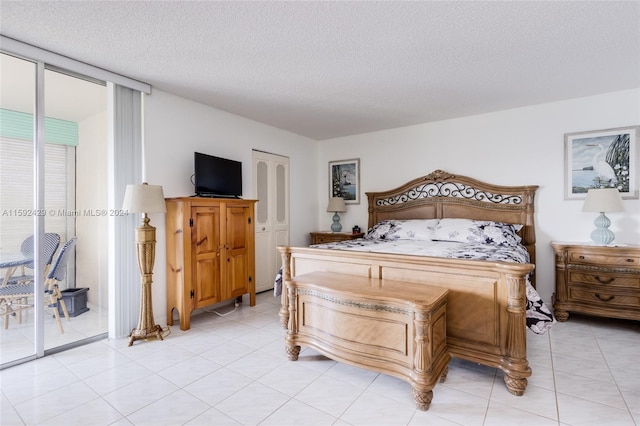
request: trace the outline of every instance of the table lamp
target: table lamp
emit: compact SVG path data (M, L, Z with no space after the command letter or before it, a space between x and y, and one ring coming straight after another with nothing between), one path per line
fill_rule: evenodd
M598 189L589 189L582 210L584 212L599 212L600 214L594 221L596 228L591 234L591 239L596 243L600 245L607 245L614 241L615 237L614 233L608 228L612 222L605 216L605 212L616 212L623 211L623 206L621 197L619 191L615 188L600 188Z
M333 218L333 222L331 226L332 232L339 232L342 230L342 226L340 223L340 218L338 212L346 212L346 205L342 197L331 197L328 204L327 208L327 212L334 212Z
M130 213L142 213L142 225L137 228L136 235L137 259L141 277L142 292L139 319L137 327L131 331L129 347L137 340L145 339L154 336L163 341L161 326L154 323L152 304L152 294L151 289L153 269L155 258L156 228L149 224L148 213L166 213L166 206L162 187L157 185L148 185L146 182L142 184L127 185L122 208Z

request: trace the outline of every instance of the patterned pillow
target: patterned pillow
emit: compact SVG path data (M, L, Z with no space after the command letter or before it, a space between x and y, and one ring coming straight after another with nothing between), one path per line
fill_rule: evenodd
M517 233L523 226L519 224L510 224L506 223L489 221L465 219L443 218L439 223L435 230L434 240L461 242L491 244L502 246L517 246L522 240Z
M426 219L422 220L419 219L415 220L385 220L378 223L371 228L363 238L370 239L399 240L399 239L408 240L432 240L435 232L435 229L439 222L439 219Z
M384 220L377 223L371 228L367 232L363 238L372 240L377 239L384 239L387 234L391 231L395 221L391 220Z

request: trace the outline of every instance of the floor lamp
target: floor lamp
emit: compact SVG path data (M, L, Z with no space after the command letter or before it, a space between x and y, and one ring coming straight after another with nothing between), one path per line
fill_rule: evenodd
M129 347L137 340L147 339L153 336L163 341L161 326L155 324L152 307L152 293L151 289L153 269L155 258L156 228L149 224L148 213L166 213L166 206L162 187L157 185L149 185L145 183L135 185L127 185L122 209L132 213L142 213L142 224L137 228L136 237L137 258L141 276L141 301L138 325L130 334Z

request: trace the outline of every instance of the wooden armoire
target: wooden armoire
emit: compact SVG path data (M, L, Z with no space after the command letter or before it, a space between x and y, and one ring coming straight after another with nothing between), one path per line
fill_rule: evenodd
M247 294L250 294L250 305L255 306L255 252L254 229L254 200L192 197L166 198L167 213L166 218L167 315L167 324L173 325L173 309L178 311L181 331L190 329L190 316L193 310Z

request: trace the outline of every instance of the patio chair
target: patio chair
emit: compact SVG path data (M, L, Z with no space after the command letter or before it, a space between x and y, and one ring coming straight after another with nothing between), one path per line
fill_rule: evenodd
M63 245L57 257L50 270L45 283L45 304L48 295L49 302L46 307L52 308L61 333L64 333L58 309L59 303L67 321L69 321L69 316L67 308L58 284L60 281L64 280L67 274L67 268L71 253L77 241L77 237L72 237Z
M45 307L52 308L61 333L64 333L64 331L58 310L59 304L68 322L69 320L69 314L61 292L59 288L59 282L65 279L67 272L67 268L71 253L77 241L77 237L71 237L63 246L60 250L47 275L44 286L45 298ZM28 299L34 296L34 283L32 279L31 281L19 282L17 284L0 287L0 316L4 317L4 329L8 328L9 315L19 314L22 310L30 308L32 304L27 303ZM20 323L20 316L17 321Z
M60 235L56 233L44 233L44 254L45 264L44 275L46 276L51 265L54 255L60 244ZM33 270L34 268L34 262L33 261L21 266L21 274L9 277L6 283L7 285L27 282L33 280L35 276L25 274L25 268ZM25 258L34 258L34 237L32 234L22 242L20 251Z

